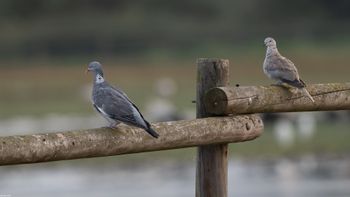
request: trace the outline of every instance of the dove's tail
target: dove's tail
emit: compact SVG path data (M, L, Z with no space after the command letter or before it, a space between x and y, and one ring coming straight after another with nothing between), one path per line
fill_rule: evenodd
M316 102L315 101L308 91L307 90L306 88L302 88L303 91L312 102Z
M145 127L145 131L149 133L149 134L155 138L158 138L159 136L159 134L154 130L150 127L146 128Z

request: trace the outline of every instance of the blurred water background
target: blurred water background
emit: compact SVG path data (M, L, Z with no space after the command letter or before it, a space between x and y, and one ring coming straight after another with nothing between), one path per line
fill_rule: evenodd
M223 1L196 0L164 1L155 0L143 1L79 0L75 1L61 0L2 0L0 6L0 136L49 132L99 127L108 124L93 109L90 104L91 76L83 73L91 60L97 60L104 64L106 79L124 90L151 122L195 118L195 106L191 101L195 99L196 59L202 57L226 58L230 60L230 81L232 85L268 85L272 83L262 72L262 63L265 55L264 38L270 35L277 40L280 52L295 63L304 81L311 83L349 82L350 20L350 1L303 1L253 0ZM350 196L350 111L264 114L265 130L263 136L253 141L230 145L229 182L229 196ZM195 162L195 148L70 161L0 167L0 195L21 196L194 196Z

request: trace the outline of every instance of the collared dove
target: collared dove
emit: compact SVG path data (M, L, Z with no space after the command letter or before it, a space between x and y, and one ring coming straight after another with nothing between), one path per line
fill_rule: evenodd
M135 104L133 104L124 92L117 88L113 87L106 82L104 78L101 63L94 61L88 65L87 71L91 71L93 73L94 79L92 95L92 100L94 108L105 118L111 123L110 127L115 127L121 122L125 123L125 124L138 127L143 129L156 139L160 135L154 130L152 129L150 124L146 121Z
M313 98L306 89L306 85L300 78L297 69L293 63L293 62L288 59L284 57L279 53L276 45L276 41L273 38L269 37L264 40L264 44L265 44L267 48L266 55L263 65L263 70L266 75L270 78L276 81L278 85L284 84L284 83L302 90L311 101L315 102Z

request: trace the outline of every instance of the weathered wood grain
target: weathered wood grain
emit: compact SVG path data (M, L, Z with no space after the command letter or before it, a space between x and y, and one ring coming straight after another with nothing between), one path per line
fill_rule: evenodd
M309 100L301 91L297 91L297 89L288 89L284 87L274 86L251 86L229 87L224 87L214 88L208 91L205 97L205 107L208 113L215 115L240 114L260 113L283 112L314 111L341 110L350 110L350 83L330 83L328 84L312 84L308 85L307 89L314 99L314 103Z

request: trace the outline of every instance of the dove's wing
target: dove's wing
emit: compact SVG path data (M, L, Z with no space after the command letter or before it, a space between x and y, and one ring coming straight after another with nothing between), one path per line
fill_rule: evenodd
M284 80L291 81L298 80L299 78L298 72L292 61L282 56L276 55L268 57L268 60L266 68L265 68L271 77L272 78L280 80Z

